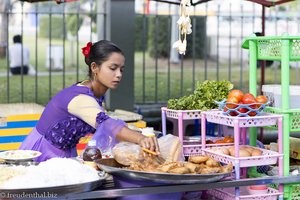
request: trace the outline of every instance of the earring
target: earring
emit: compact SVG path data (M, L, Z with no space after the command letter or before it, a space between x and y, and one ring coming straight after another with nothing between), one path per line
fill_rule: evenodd
M96 80L97 73L94 73L94 80Z

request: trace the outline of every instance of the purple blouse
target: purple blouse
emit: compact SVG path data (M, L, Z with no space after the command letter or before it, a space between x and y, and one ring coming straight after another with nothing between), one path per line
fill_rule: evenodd
M96 129L91 126L87 123L78 117L73 115L68 112L68 105L71 100L75 97L81 94L89 95L94 98L98 103L100 107L105 97L96 98L91 90L87 87L82 86L78 86L75 84L61 91L53 97L46 107L36 127L37 131L51 144L57 148L62 150L73 149L79 141L79 139L89 133L95 133L93 138L97 140L97 144L106 148L115 144L116 142L115 138L117 133L125 126L124 122L120 120L116 120L111 118L101 111L97 114L96 121L98 125ZM105 141L109 139L109 142Z

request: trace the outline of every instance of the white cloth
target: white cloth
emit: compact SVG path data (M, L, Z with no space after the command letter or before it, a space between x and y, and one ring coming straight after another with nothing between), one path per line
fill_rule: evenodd
M91 126L95 128L96 128L96 118L99 112L104 112L104 108L100 106L99 105L97 101L92 97L84 94L80 94L72 99L68 105L68 111L72 114L80 118ZM86 87L86 86L79 83L78 86Z
M21 67L23 62L23 65L24 66L29 66L29 62L30 54L29 49L23 45L23 61L22 60L22 45L21 43L17 43L9 47L9 54L10 66L11 68L16 67Z
M73 98L68 105L68 111L72 114L80 118L84 121L86 122L93 127L96 128L96 118L98 113L102 111L103 112L104 111L102 107L100 107L96 100L93 97L86 95L81 94Z

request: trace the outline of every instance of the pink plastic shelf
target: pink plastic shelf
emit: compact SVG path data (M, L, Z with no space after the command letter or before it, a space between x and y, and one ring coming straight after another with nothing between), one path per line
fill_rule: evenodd
M256 166L269 165L276 164L279 157L283 156L283 154L280 154L276 152L251 146L253 148L254 148L258 149L262 151L262 155L261 156L243 157L235 157L223 154L218 154L211 150L211 148L219 149L221 147L214 147L202 149L203 153L221 162L228 164L230 164L230 163L234 165L239 162L241 168L242 167L247 167ZM248 145L243 145L246 146Z
M193 145L197 144L201 145L201 140L202 142L201 138L202 140L201 136L184 136L183 139L183 144L190 145L188 144ZM223 137L210 137L208 136L205 138L207 143L208 139L209 140L213 142L216 142L218 140L222 140L225 138ZM212 145L212 146L216 146L225 144L229 145L227 144L234 144L232 143L222 143L212 144L208 144L206 143L207 146Z
M183 152L185 156L195 155L199 155L202 154L201 148L202 149L201 139L200 137L196 139L195 137L192 137L192 140L189 140L188 137L185 137L183 141ZM234 144L232 143L219 143L215 144L207 144L204 146L209 147L213 147L230 146ZM210 140L213 142L224 139L224 137L208 137L205 139Z
M188 145L183 145L183 152L185 156L197 155L201 155L202 153L202 147L200 143L200 145L194 144L196 145L190 144ZM216 147L227 146L229 144L233 144L231 143L226 143L222 144L207 144L206 147Z
M239 199L244 200L277 200L279 195L280 195L284 194L282 193L277 190L272 188L268 188L268 193L264 194L254 195L250 195L247 190L247 187L243 186L245 187L240 187L240 194ZM231 200L236 199L235 192L235 188L223 188L221 189L208 190L207 193L219 199L226 200Z
M183 114L182 115L182 119L184 120L189 119L200 119L201 117L201 112L203 111L199 110L176 110L168 109L164 107L161 109L164 109L166 112L166 116L169 118L179 119L179 115Z
M210 111L205 111L206 117L207 121L210 122L224 125L233 127L234 125L234 121L238 119L239 127L259 127L276 125L277 123L278 117L280 117L280 115L276 115L267 113L264 113L258 116L248 117L244 117L228 116L224 115L222 111L214 110Z
M202 150L201 145L183 145L183 152L185 156L197 155L201 155L202 154Z

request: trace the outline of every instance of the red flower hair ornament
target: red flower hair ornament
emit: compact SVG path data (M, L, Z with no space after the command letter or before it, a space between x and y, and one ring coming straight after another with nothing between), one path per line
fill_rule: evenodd
M90 49L92 45L92 42L88 42L85 47L82 48L82 52L85 57L88 57L90 53Z

